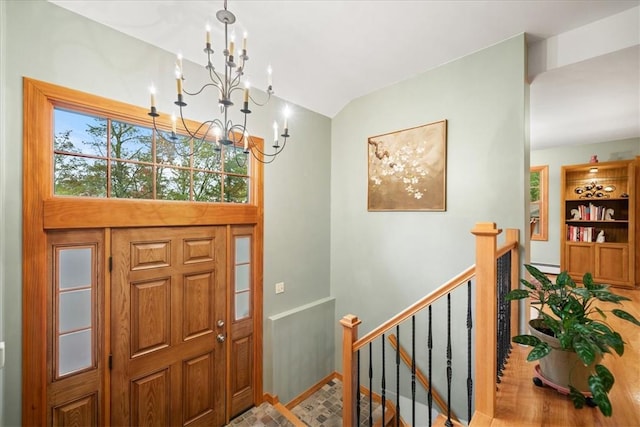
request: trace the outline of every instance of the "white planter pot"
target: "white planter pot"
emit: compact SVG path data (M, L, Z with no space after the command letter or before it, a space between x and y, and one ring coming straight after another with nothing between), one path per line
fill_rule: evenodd
M593 365L585 366L576 353L572 350L563 350L558 339L539 331L535 326L541 323L541 319L534 319L529 322L530 333L548 344L553 349L548 355L539 360L540 368L542 374L544 378L557 385L567 388L571 385L582 392L590 392L588 384L588 378L594 371L595 365L599 363L602 357L597 355Z

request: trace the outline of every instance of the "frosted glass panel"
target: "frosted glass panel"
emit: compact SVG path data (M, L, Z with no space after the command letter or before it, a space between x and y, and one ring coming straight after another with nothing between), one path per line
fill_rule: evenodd
M239 320L245 318L249 316L249 292L242 293L236 294L235 299L235 320Z
M242 265L237 265L235 268L235 291L237 292L242 291L249 290L249 274L250 266L246 264Z
M91 314L92 310L91 301L91 289L72 291L61 293L59 297L59 332L62 333L72 330L76 330L91 327Z
M59 285L60 289L67 289L77 287L83 287L90 286L92 282L91 274L92 270L92 248L78 248L76 249L61 249L59 252Z
M235 257L235 263L237 264L250 263L250 237L237 237L235 241L236 252Z
M59 336L59 364L58 375L61 376L76 371L87 368L92 366L92 350L91 346L92 330L86 330Z

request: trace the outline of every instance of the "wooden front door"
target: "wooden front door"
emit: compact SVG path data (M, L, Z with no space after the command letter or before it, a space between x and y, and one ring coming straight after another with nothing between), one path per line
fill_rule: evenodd
M160 426L220 426L225 423L226 309L225 278L226 228L222 226L203 227L147 228L119 229L112 231L111 324L112 372L111 383L111 425Z

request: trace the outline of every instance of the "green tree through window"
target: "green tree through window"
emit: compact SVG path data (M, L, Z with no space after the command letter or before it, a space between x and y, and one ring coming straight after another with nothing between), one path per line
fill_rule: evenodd
M56 108L54 116L54 193L61 196L100 197L242 203L249 203L249 165L239 147L218 146L214 141L199 141L181 135L174 141L163 138L152 129L121 121ZM240 153L239 161L234 157Z

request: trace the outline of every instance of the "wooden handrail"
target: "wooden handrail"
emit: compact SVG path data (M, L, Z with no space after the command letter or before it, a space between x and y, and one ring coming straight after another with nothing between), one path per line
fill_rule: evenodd
M411 369L412 361L407 351L399 344L395 335L391 334L388 338L393 348L400 352L400 356L404 363ZM447 406L444 400L436 390L432 388L432 396L436 403L443 413L447 413ZM425 390L429 390L429 381L419 367L415 366L417 380L424 386ZM455 421L459 421L452 409L451 412L451 418Z
M513 240L509 242L506 242L504 245L497 249L496 254L496 259L500 258L502 256L508 252L512 250L517 249L519 244L518 240Z
M356 341L353 345L353 353L380 336L387 331L411 317L424 308L428 306L441 297L449 293L459 286L472 278L475 273L475 265L469 268L452 279L436 290L432 292L400 313L379 326Z

